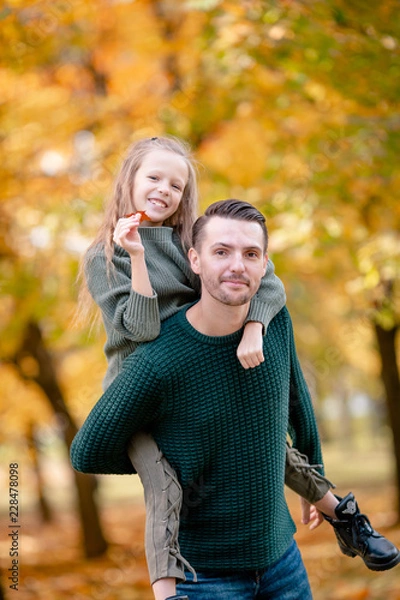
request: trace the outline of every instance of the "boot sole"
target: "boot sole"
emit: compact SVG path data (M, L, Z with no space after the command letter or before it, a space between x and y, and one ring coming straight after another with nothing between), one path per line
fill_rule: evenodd
M372 563L367 561L361 557L360 557L363 561L367 567L369 569L373 571L383 571L388 570L400 563L400 551L390 562L386 563L376 564L378 563ZM342 553L347 556L354 558L359 555L345 547L339 546Z
M364 560L365 565L371 570L374 571L383 571L388 570L394 567L400 563L400 551L397 556L394 558L388 563L380 564L372 563L368 563L368 562Z

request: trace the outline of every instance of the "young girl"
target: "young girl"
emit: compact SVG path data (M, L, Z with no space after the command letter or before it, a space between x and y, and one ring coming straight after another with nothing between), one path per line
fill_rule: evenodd
M192 225L197 215L197 188L195 168L187 145L174 138L161 137L141 140L130 148L116 181L112 199L106 211L103 225L84 258L84 270L88 290L101 311L107 337L104 350L109 364L103 385L105 389L119 372L123 361L139 344L156 338L160 330L160 322L172 315L183 306L197 299L200 292L199 280L190 268L186 256L190 243ZM143 484L146 507L146 553L153 592L156 600L171 600L176 597L176 580L185 580L184 568L194 571L180 554L178 542L179 515L182 504L182 494L176 475L151 437L144 432L133 438L128 450L131 461ZM271 261L258 293L252 301L237 356L243 368L254 368L263 361L262 338L271 320L285 304L284 286L275 275ZM340 522L335 511L340 502L329 490L332 485L296 451L288 448L288 463L286 471L286 483L327 515L332 523ZM312 512L313 528L322 521L321 513ZM347 542L342 542L341 551L349 553Z

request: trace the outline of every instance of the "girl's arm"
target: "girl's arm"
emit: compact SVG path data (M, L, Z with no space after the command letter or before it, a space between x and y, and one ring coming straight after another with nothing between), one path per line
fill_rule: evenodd
M112 264L108 262L103 248L97 247L90 250L85 259L85 275L89 292L100 309L108 331L115 330L120 336L137 343L153 340L160 334L160 318L157 294L147 295L135 290L132 281L132 262L126 251L121 247L115 246Z
M270 322L285 305L286 301L286 296L284 287L280 279L275 275L274 266L271 260L268 260L266 272L261 282L259 290L250 303L250 309L247 317L242 339L238 347L237 356L240 362L245 369L250 368L254 368L264 361L262 346L263 346L263 336L266 332Z
M141 217L140 212L128 217L119 219L115 228L113 238L114 242L127 251L131 260L131 274L132 288L136 293L151 297L153 293L145 261L144 254L145 253L138 230Z

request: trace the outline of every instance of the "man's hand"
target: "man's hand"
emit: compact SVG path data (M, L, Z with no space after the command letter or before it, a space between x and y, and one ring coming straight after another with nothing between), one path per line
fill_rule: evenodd
M311 505L308 501L301 497L301 509L302 513L301 522L306 525L310 523L310 527L309 528L311 531L317 528L324 520L322 513L313 505Z

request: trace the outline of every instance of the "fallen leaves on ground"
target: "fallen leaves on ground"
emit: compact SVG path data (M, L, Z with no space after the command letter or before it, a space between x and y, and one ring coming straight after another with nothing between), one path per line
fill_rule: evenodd
M36 514L25 514L21 530L21 553L22 563L17 600L149 600L153 598L149 583L143 545L144 525L144 506L136 500L133 504L120 503L103 508L102 516L107 537L111 542L106 556L88 561L82 555L79 543L79 525L75 515L69 512L57 515L57 520L49 524L40 523ZM330 526L325 523L316 531L310 532L308 527L300 524L300 503L297 497L289 491L288 501L295 521L298 525L297 539L309 576L315 600L400 600L400 565L389 571L378 573L368 570L360 558L350 558L341 554ZM393 527L394 515L390 512L394 490L373 490L365 488L354 490L361 509L370 516L373 526L393 542L400 546L400 527ZM5 572L9 566L6 552L2 552L1 566ZM7 599L14 597L14 590L7 590ZM9 584L3 574L5 587Z

